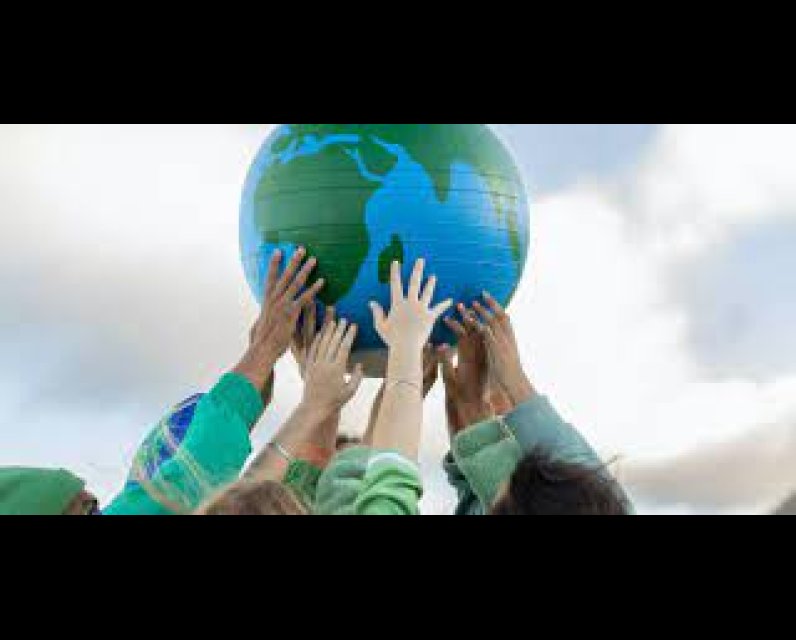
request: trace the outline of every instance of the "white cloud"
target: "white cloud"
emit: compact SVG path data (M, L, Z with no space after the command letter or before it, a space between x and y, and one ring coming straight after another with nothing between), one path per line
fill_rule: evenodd
M87 474L107 495L127 472L116 468L167 405L209 384L238 354L255 310L238 262L237 208L246 169L269 125L0 125L0 213L3 229L0 257L0 371L3 462L62 460ZM534 208L532 265L513 308L527 362L541 389L606 455L625 454L624 471L641 489L641 498L654 504L676 502L681 510L751 508L757 494L761 508L788 491L792 476L767 469L748 469L742 484L736 471L716 475L711 468L725 468L712 455L733 461L757 433L765 451L778 451L796 425L796 367L764 380L715 378L706 372L692 343L693 308L685 296L671 295L684 269L695 268L737 234L796 211L796 183L791 179L796 125L665 125L637 168L610 182L582 182L540 200ZM424 465L437 471L429 482L428 510L450 511L451 500L437 463L448 447L439 389L429 409ZM257 439L262 443L296 403L301 387L288 364L281 367L279 399ZM673 484L655 470L680 463L695 489ZM344 420L351 432L364 423L369 397L363 397ZM755 300L754 281L737 294ZM690 464L705 449L710 465ZM40 414L31 418L30 407L39 404Z

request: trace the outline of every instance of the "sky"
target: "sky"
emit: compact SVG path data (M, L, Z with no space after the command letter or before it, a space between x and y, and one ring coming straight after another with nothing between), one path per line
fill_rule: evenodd
M532 202L532 251L526 276L511 308L525 360L536 384L605 457L619 456L616 471L643 513L709 514L769 512L796 489L796 293L796 124L495 124L524 174ZM168 408L194 392L206 389L239 358L257 310L243 276L238 254L238 204L247 168L272 124L0 124L0 464L63 467L76 471L106 501L122 487L137 445ZM455 500L439 468L447 446L440 390L428 402L422 464L427 480L425 513L450 513ZM256 434L256 445L263 445L298 402L301 385L291 363L280 365L278 400ZM375 389L371 383L343 417L345 430L360 431Z

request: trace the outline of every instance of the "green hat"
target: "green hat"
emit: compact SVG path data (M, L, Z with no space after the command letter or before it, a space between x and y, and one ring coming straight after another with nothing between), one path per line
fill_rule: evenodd
M0 469L0 516L40 516L63 515L70 504L84 489L86 483L69 472L62 470L51 470L16 468Z

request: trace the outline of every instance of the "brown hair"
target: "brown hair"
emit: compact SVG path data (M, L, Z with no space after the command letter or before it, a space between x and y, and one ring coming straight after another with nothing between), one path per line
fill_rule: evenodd
M215 516L290 516L309 515L309 511L290 489L279 483L268 481L260 481L244 480L230 487L218 495L198 511L198 515Z

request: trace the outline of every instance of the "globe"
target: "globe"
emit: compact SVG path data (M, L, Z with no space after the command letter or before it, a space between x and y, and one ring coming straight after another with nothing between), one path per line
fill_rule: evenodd
M522 178L507 148L486 124L291 124L278 127L260 149L246 179L241 208L241 254L247 280L258 301L262 299L268 266L275 249L285 252L287 261L301 245L320 260L314 277L327 279L318 306L335 305L338 315L360 325L353 361L363 363L369 376L384 375L386 348L374 329L369 303L376 300L389 310L389 279L391 262L400 261L407 279L417 258L427 259L427 275L438 275L436 302L449 299L470 304L486 290L507 307L515 292L527 264L530 238L528 201ZM432 336L433 344L455 344L455 336L440 322Z

